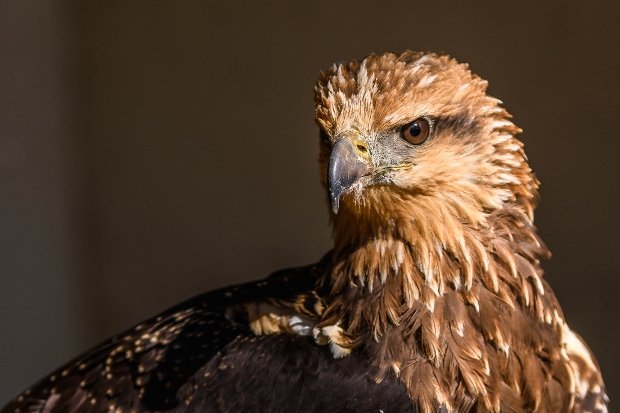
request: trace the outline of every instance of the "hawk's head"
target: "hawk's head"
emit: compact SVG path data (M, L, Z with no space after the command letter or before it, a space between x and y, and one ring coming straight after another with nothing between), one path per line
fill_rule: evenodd
M467 65L459 63L447 56L407 51L401 54L372 55L363 60L337 65L323 72L316 86L316 120L321 130L321 159L323 181L328 191L335 221L374 221L372 226L380 228L379 222L389 225L400 225L417 213L424 215L425 211L438 218L447 214L468 225L484 225L489 214L510 204L521 208L531 217L537 183L528 166L521 142L513 136L521 131L509 121L510 115L500 106L501 102L486 94L487 82L470 72Z

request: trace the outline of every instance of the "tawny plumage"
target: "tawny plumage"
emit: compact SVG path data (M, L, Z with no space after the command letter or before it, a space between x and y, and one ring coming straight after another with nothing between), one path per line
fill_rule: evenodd
M132 412L155 411L194 412L320 412L607 412L607 399L598 365L582 339L567 326L559 305L542 275L540 260L550 255L532 225L538 186L517 135L521 132L498 100L486 94L487 83L450 57L408 51L401 54L372 55L363 60L334 66L322 73L315 89L316 120L320 130L320 163L322 180L330 201L334 248L316 265L281 271L261 281L210 292L182 304L106 342L62 368L16 398L1 412Z

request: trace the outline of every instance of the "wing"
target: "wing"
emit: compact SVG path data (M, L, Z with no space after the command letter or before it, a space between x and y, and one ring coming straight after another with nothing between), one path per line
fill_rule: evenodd
M285 334L256 337L251 331L248 320L238 315L231 316L230 309L248 302L275 301L295 301L297 297L313 290L320 272L319 265L281 271L263 280L221 289L195 297L103 343L66 365L24 392L2 409L1 413L112 412L116 413L157 411L174 412L247 412L332 411L336 412L387 411L403 412L411 410L411 403L402 385L397 380L387 380L377 385L368 375L368 361L361 355L334 362L328 348L316 346L311 338Z

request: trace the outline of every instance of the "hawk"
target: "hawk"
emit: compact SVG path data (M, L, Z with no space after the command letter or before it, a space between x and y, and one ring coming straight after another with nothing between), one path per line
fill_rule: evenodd
M334 247L316 264L280 271L262 280L217 290L195 297L108 340L48 376L10 402L1 413L36 412L324 412L607 412L607 397L598 364L582 339L568 327L556 298L542 275L540 260L549 255L532 222L539 184L528 164L517 128L500 101L486 94L487 82L449 56L409 51L398 54L371 55L362 60L334 66L322 72L315 88L315 116L320 132L320 165L322 182L328 195Z

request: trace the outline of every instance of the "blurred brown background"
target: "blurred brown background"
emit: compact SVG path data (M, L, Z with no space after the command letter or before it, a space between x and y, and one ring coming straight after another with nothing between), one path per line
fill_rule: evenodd
M492 94L502 99L523 129L528 155L544 186L536 223L555 256L544 266L572 326L585 336L601 362L612 399L620 398L618 239L620 68L620 15L610 2L416 2L412 1L352 2L241 2L77 1L0 0L0 403L58 365L102 339L189 296L221 285L264 276L278 268L312 262L330 247L324 196L318 182L316 128L312 119L312 86L319 70L335 61L361 57L368 53L410 48L451 53L490 81Z

